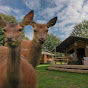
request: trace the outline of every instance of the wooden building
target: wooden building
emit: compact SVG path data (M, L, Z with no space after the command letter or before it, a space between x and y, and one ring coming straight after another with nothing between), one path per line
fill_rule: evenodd
M42 51L42 55L40 61L40 63L50 63L54 60L53 59L54 54L47 52Z
M56 47L56 52L65 53L65 58L66 56L69 60L72 59L71 61L73 61L73 64L82 65L84 64L83 61L85 57L88 57L88 39L86 38L74 36L70 36L65 40L61 43L61 44Z
M55 52L64 53L65 53L65 56L63 57L57 57L59 58L55 57L54 59L56 63L58 61L62 62L60 61L64 61L67 63L64 65L59 65L61 64L57 65L58 64L54 65L53 65L50 67L48 69L64 71L73 72L84 73L88 73L88 38L79 37L75 36L70 36L66 39L60 44L56 47Z

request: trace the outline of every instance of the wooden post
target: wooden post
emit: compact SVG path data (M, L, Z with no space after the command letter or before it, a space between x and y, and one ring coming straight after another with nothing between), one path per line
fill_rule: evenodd
M75 56L75 61L77 61L77 53L76 46L74 46L74 50Z
M52 54L51 55L52 61L54 61L54 58Z
M65 57L67 57L68 56L67 51L66 49L65 53Z
M44 63L44 55L42 55L42 63Z
M74 49L75 57L75 61L79 60L77 58L77 48L76 48L78 44L77 43L76 41L74 44Z
M88 57L87 46L85 44L85 56Z
M55 60L56 58L56 47L55 49ZM56 65L56 60L55 63Z
M55 60L56 58L56 47L55 49Z
M44 63L47 63L47 55L44 55Z

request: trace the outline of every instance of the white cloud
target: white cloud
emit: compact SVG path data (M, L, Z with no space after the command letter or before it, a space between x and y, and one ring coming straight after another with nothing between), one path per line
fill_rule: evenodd
M16 14L17 12L17 14L21 12L19 9L12 9Z
M48 18L49 19L55 16L55 12L56 14L60 9L64 7L63 5L58 5L60 6L52 7L53 8L48 7L41 12L39 12L40 16L44 16L42 17L46 19Z
M6 13L10 13L13 12L17 14L21 12L21 10L12 8L13 7L8 6L0 5L0 12Z
M0 12L6 13L10 13L11 12L11 8L8 6L4 6L0 5Z
M56 16L58 17L58 20L56 24L51 30L54 29L53 31L55 32L59 32L58 31L62 34L61 38L67 38L65 37L69 36L73 29L74 25L80 23L78 22L82 22L84 19L88 20L88 1L86 0L24 0L25 5L30 9L34 9L36 13L35 12L34 20L36 19L38 23L46 23L51 19ZM21 19L25 16L21 13L23 12L18 9L14 9L14 8L8 6L4 6L0 5L0 12L9 13L13 12L18 14L17 17L19 19ZM32 38L33 34L33 33L29 36L28 34L25 35L30 37L28 38ZM44 6L42 6L43 4L44 2ZM59 36L59 35L60 34L56 35ZM46 7L45 5L46 3ZM3 0L0 0L1 1Z
M25 15L20 15L18 19L22 19L21 20L23 19Z
M7 14L11 14L10 15L12 14L13 16L13 13L17 15L15 15L17 19L17 20L22 19L24 15L22 14L22 10L18 9L15 9L9 6L0 5L0 12Z
M48 23L44 20L37 20L37 23L44 24Z
M33 38L33 31L29 32L26 32L25 34L26 38L27 36L29 40L32 40Z
M33 9L37 9L41 6L40 1L41 0L24 0L25 3L28 8Z
M3 1L1 0L0 0L1 3Z
M54 28L55 28L55 31L61 30L60 31L62 34L63 35L59 37L64 38L65 38L69 36L71 33L75 24L79 24L77 23L81 22L86 19L87 21L88 19L88 1L86 2L83 1L85 0L68 0L70 1L66 0L52 0L54 1L51 0L53 4L54 2L56 5L56 7L50 8L51 9L47 10L49 8L45 8L47 9L43 11L46 11L46 13L50 13L54 12L53 16L54 16L56 12L57 14L59 22L60 21L62 21L58 23L57 21L57 23ZM62 6L58 7L60 6L58 5L62 5L63 6L62 7L66 5L66 7L61 10L62 9L60 7ZM54 11L55 8L60 8L60 9L59 9L55 10ZM53 15L48 15L50 17Z

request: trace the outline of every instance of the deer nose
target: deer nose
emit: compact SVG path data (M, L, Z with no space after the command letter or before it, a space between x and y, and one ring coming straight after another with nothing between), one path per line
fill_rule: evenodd
M40 43L44 43L45 41L45 39L43 38L41 38L39 39Z
M8 41L12 41L12 37L8 37L7 40Z

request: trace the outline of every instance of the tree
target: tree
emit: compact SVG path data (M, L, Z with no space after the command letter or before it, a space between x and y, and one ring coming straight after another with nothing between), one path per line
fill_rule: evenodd
M88 39L88 21L86 20L74 26L74 29L71 34L72 35L83 37L87 37Z
M0 13L0 17L4 19L6 22L11 23L17 23L17 22L16 18L12 15L8 15L3 13Z
M54 35L52 34L48 34L48 36L44 45L44 50L47 51L45 50L51 51L59 44L61 43L61 40Z
M0 17L4 19L7 23L17 23L17 22L16 18L12 15L8 15L6 14L0 13ZM0 27L0 46L4 46L5 42L5 37L4 33L2 29L2 27ZM22 39L24 39L28 40L27 36L26 38L25 36L25 32L23 31Z
M25 36L25 30L24 32L23 30L22 39L27 40L29 40L28 37Z

